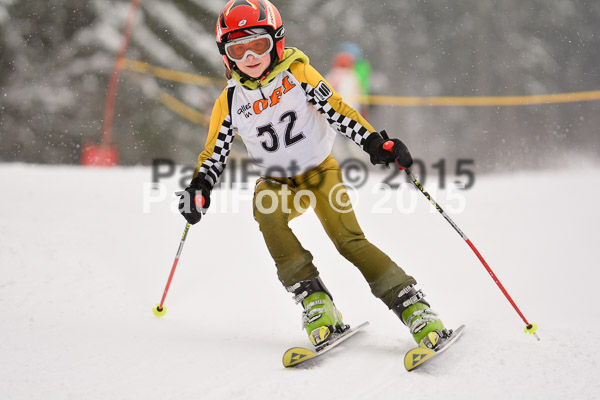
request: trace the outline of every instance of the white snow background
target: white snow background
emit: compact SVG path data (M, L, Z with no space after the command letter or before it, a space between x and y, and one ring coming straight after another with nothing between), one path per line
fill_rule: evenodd
M355 210L367 237L413 275L449 328L465 323L468 330L452 349L418 371L405 372L402 355L414 345L406 328L371 293L360 273L336 252L311 211L291 223L305 247L311 250L323 279L349 324L371 321L368 328L309 369L283 369L280 359L288 347L310 344L300 328L300 309L276 279L275 268L252 215L250 194L223 190L214 193L211 213L191 229L166 300L167 314L159 319L150 310L160 300L186 222L172 210L175 198L149 204L149 213L144 211L144 184L151 180L149 168L88 169L69 167L4 164L0 166L0 378L0 399L424 399L600 399L597 291L600 276L598 261L600 169L592 167L486 176L478 176L473 189L461 192L465 210L450 215L473 241L528 319L539 324L540 342L523 332L524 324L467 245L421 195L412 189L417 206L413 212L400 211L392 199L382 205L391 212L373 213L374 204L382 198L368 185L359 191ZM453 210L460 203L430 181L425 184L442 206ZM169 194L179 189L176 178L165 182Z

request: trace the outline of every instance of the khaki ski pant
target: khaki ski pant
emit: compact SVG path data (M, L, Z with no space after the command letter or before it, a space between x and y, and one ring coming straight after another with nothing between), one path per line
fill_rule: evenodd
M312 206L324 229L340 254L357 267L368 283L373 294L391 308L402 288L417 283L383 252L367 240L357 221L345 187L342 182L342 175L337 161L330 155L323 163L307 172L291 178L278 178L262 177L257 180L254 197L254 217L258 223L269 251L275 262L279 279L284 286L290 286L300 281L316 278L319 274L313 263L313 256L301 244L288 225L289 221L303 213L308 207Z

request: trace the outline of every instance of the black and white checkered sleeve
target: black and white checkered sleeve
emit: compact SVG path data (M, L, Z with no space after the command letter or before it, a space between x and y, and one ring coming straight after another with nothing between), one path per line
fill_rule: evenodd
M227 159L229 155L234 137L235 135L232 127L231 116L228 115L223 122L215 143L211 157L210 157L203 162L199 170L199 175L203 173L207 181L213 188L218 182L220 177L226 166Z
M368 129L355 120L339 113L326 100L334 94L324 81L320 81L316 88L305 82L301 82L301 86L305 93L308 101L318 111L325 117L331 126L345 136L349 138L362 147L365 139L370 133Z

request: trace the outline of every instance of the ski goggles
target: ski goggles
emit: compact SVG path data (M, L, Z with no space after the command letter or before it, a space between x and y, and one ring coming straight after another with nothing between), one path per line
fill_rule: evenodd
M225 44L225 52L228 58L235 62L242 62L246 60L249 54L250 54L257 58L263 57L273 49L273 40L270 34L260 34L245 37L233 40Z

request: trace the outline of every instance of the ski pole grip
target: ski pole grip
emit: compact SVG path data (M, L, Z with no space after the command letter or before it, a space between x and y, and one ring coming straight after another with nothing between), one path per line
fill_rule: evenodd
M393 152L394 141L388 140L383 145L383 147L386 151Z
M383 149L392 153L393 153L394 142L391 140L387 140L383 145ZM404 170L405 168L400 165L396 159L396 164L397 164L400 170Z
M196 195L194 199L194 203L198 206L202 208L203 208L205 203L205 199L204 196L200 195Z
M203 208L206 202L204 196L200 195L196 195L193 200L196 205L202 208ZM173 193L177 196L181 196L185 195L186 191L185 190L183 191L175 192Z

